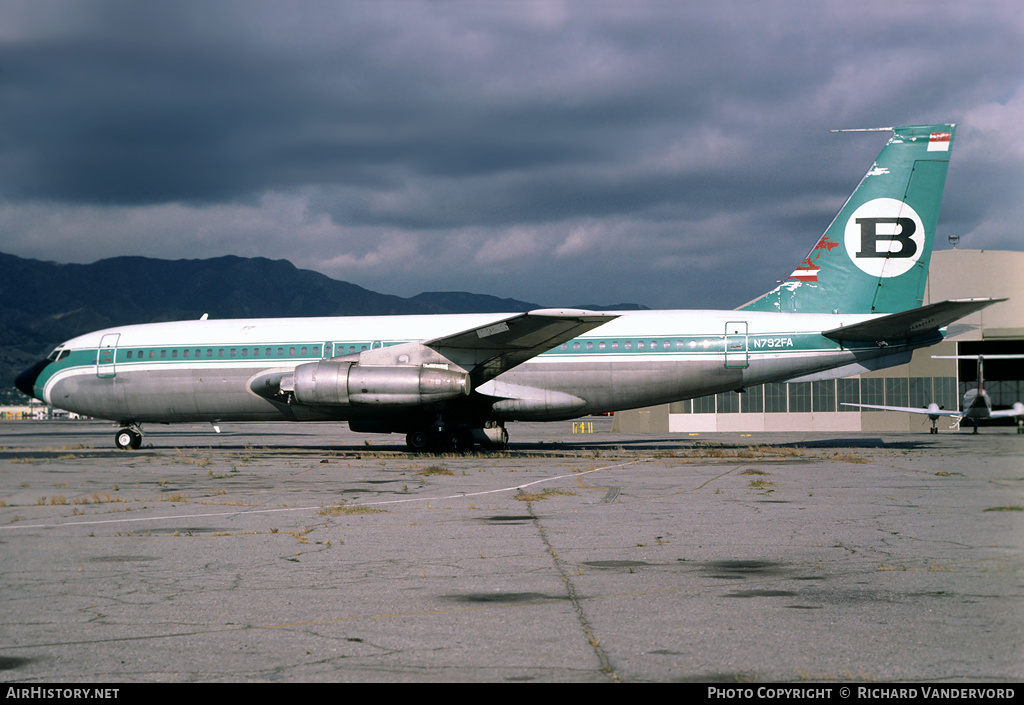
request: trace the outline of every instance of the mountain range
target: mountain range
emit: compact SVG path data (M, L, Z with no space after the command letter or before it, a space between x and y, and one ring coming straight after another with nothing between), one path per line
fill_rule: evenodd
M310 270L297 269L290 261L230 256L198 260L166 260L141 257L115 257L88 264L63 264L0 254L0 403L18 403L25 398L12 387L15 374L50 352L56 344L83 333L112 326L197 318L207 313L211 318L245 318L409 314L522 312L546 306L512 299L464 292L425 292L409 298L375 292ZM574 307L598 310L646 308L635 303L610 306L580 305Z

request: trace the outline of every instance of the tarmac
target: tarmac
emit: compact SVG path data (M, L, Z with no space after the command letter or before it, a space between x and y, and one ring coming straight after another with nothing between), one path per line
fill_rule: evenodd
M785 434L629 435L612 432L609 418L511 426L508 450L442 456L409 454L400 437L356 434L337 424L224 424L219 435L207 425L150 426L140 451L114 449L112 425L98 421L0 422L0 680L10 684L345 682L1007 683L1024 681L1024 442L1012 427L925 434Z

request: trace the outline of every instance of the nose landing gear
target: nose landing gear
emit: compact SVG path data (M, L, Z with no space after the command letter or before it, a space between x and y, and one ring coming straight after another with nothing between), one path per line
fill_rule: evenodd
M141 447L143 436L141 429L137 424L127 424L118 430L115 435L114 440L115 446L122 450L135 450Z

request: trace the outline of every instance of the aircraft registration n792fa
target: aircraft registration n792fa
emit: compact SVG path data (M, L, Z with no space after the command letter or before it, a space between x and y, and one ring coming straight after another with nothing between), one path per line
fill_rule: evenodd
M905 363L913 350L941 341L948 324L994 302L988 298L921 304L955 128L953 124L882 128L892 135L841 211L786 281L739 309L594 312L565 308L506 314L201 320L122 326L85 334L58 345L51 355L17 376L17 388L58 408L117 422L116 446L127 449L140 447L142 423L261 421L347 421L354 432L404 433L409 449L461 451L478 444L503 447L508 440L505 422L520 420L561 420L688 399L774 381L841 377Z

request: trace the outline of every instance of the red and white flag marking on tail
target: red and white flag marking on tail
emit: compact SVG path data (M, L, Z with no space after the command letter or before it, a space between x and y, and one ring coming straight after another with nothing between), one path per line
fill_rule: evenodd
M949 151L951 136L951 132L935 132L930 133L927 151Z
M807 282L818 282L818 276L819 268L812 264L809 258L804 260L790 276L791 279Z

